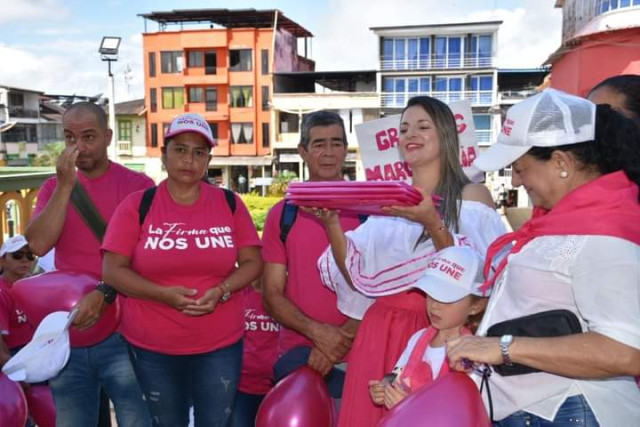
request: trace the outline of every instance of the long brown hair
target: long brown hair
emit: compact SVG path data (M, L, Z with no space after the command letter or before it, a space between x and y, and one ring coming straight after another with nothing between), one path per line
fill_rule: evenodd
M464 186L470 183L469 179L464 173L460 164L459 153L459 142L456 122L453 114L449 107L438 99L427 96L419 96L410 98L401 115L409 108L417 105L422 107L432 119L436 128L440 142L440 177L434 192L443 198L442 204L439 208L444 224L449 228L459 232L459 219L460 203Z

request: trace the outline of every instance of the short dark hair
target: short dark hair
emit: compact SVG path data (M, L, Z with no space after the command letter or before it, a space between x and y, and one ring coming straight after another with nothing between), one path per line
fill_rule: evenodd
M85 101L73 104L64 112L63 116L63 120L69 114L75 111L79 111L91 113L96 117L98 124L102 130L108 129L108 123L107 116L103 108L96 104L89 102L83 102Z
M640 130L631 119L627 118L607 104L596 105L596 119L595 140L586 142L552 147L533 147L526 153L537 159L545 161L550 159L553 151L559 150L572 153L585 168L589 168L601 174L606 174L618 171L624 171L629 179L640 185Z
M640 75L624 74L610 77L597 84L590 92L590 94L603 87L609 88L615 92L624 95L625 99L625 108L633 113L635 122L640 125Z
M320 110L306 115L303 121L300 136L299 146L303 147L306 150L310 142L310 130L315 127L320 126L328 126L337 125L341 127L343 135L343 141L345 146L347 146L347 141L346 132L343 119L337 113L324 110Z

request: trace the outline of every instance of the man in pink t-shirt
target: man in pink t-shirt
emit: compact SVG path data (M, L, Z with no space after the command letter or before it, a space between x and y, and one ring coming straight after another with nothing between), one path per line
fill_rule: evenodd
M336 364L343 362L351 346L359 321L347 317L338 311L336 294L322 285L316 264L319 257L328 245L328 240L322 223L312 215L299 209L284 243L282 239L281 220L286 204L282 200L270 210L264 228L262 253L265 263L263 279L264 287L263 296L266 308L282 326L278 351L281 357L274 368L276 381L304 363L326 376L332 397L340 398L344 373L334 368ZM342 167L347 151L347 143L343 120L335 112L319 111L308 115L303 123L298 151L309 168L309 181L342 181ZM341 223L344 230L351 230L360 224L357 216L341 215Z
M70 201L71 193L76 182L80 183L105 221L109 221L119 203L130 193L154 186L153 180L109 160L106 152L112 137L112 130L108 129L106 116L102 108L92 103L83 102L74 104L63 115L65 148L57 160L56 175L45 182L39 192L36 207L25 234L33 252L42 256L55 247L55 264L57 269L90 273L98 278L102 278L101 242L93 233ZM101 387L113 401L119 426L150 426L151 420L129 359L127 345L115 332L107 339L95 345L83 348L72 348L69 362L59 375L50 381L57 409L56 426L96 425L98 421L99 391ZM106 308L115 298L115 290L101 285L77 303L78 313L72 326L86 328L96 323Z

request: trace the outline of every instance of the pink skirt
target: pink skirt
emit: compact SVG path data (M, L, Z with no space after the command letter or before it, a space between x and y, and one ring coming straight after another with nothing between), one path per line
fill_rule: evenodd
M391 372L411 337L415 332L428 326L425 295L419 291L407 291L399 294L378 298L367 311L360 325L349 356L338 427L374 427L387 411L383 406L375 406L371 399L368 382L372 380L380 380L386 374Z

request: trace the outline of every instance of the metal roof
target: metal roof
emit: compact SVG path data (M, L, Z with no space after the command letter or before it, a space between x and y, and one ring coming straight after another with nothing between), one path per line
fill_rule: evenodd
M467 22L455 23L435 24L415 25L393 26L372 27L368 28L373 31L386 30L418 29L423 28L451 27L462 26L492 25L499 25L503 23L503 21L489 21Z
M237 9L233 10L225 9L177 9L179 10L153 12L146 14L138 14L138 16L151 20L160 24L203 23L213 23L226 28L269 28L273 27L275 16L277 12L278 28L282 28L294 35L298 37L313 37L312 33L294 21L286 17L283 13L276 9L261 10L251 9Z

